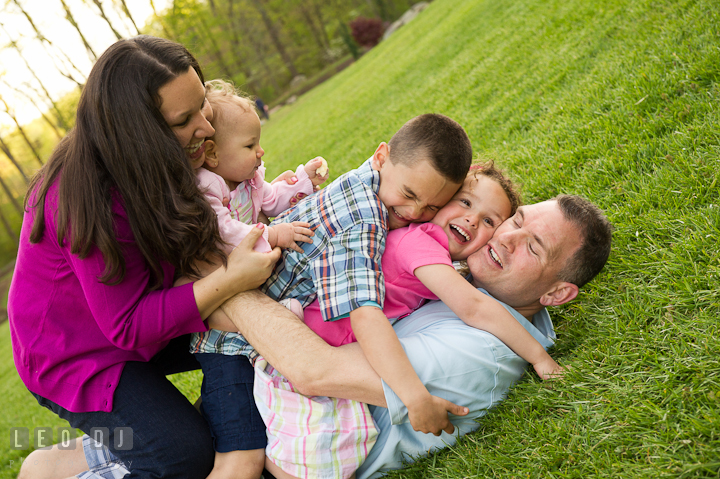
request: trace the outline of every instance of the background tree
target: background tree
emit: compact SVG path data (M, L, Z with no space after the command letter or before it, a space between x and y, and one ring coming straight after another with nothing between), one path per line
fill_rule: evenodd
M21 175L27 185L29 183L29 179L20 164L15 157L9 147L1 135L0 138L0 149L4 152L6 156L18 171Z
M91 61L96 61L98 56L88 42L86 38L75 19L65 0L59 0L62 6L65 11L65 17L68 22L72 25L77 32L80 37L82 42L90 56Z
M7 116L11 118L17 127L17 130L20 134L38 162L41 167L44 163L33 142L28 136L15 114L13 109L9 106L4 98L0 96L0 103L2 103L5 112Z
M71 28L76 32L91 61L96 61L98 54L90 40L95 40L97 28L105 28L116 40L128 35L147 33L165 37L184 44L199 58L208 79L221 77L232 81L247 93L261 97L270 104L306 90L358 57L360 52L350 36L348 24L359 16L393 20L392 15L407 8L408 0L169 0L161 11L154 0L146 1L153 13L145 25L139 25L125 0L46 0L46 5L58 8ZM70 130L78 94L88 77L73 58L42 32L42 22L35 21L29 0L6 0L7 22L16 20L24 25L24 33L0 23L0 31L9 39L2 48L15 51L31 77L25 82L13 84L0 75L0 109L14 125L14 130L0 137L0 149L11 166L3 170L0 161L0 173L10 199L0 200L3 223L19 221L2 208L16 198L8 181L16 177L26 186L32 165L41 165L55 144ZM36 41L47 56L45 61L78 87L59 98L52 95L50 86L35 66L40 61L25 54ZM39 116L30 129L16 116L13 102L16 98L38 111ZM92 38L85 19L90 12L96 19ZM301 74L308 79L298 85L290 82Z
M105 21L117 39L120 40L122 36L114 27L112 23L106 14L103 6L101 0L92 0L98 9L100 17Z
M124 14L133 26L135 35L139 35L141 33L133 17L128 8L125 0L119 0L120 9ZM155 12L155 8L152 1L149 2ZM113 0L113 3L117 5L116 0Z
M56 48L51 41L42 34L27 11L22 5L19 0L12 0L14 5L26 19L48 55L52 59L55 66L62 75L74 82L81 88L86 79L81 70L76 66L68 55L61 49ZM58 66L57 61L58 53L61 58L60 60L63 66ZM69 64L73 71L66 69Z
M37 93L28 83L24 83L21 88L10 84L3 78L0 80L5 87L19 94L28 100L32 104L55 134L58 140L62 139L63 135L57 125L56 122L47 115L47 105L38 104L39 100L36 98ZM29 94L26 90L34 91L35 96Z

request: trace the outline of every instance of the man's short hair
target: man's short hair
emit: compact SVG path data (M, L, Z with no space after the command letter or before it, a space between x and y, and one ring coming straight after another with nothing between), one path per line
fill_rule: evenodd
M465 179L472 161L472 146L465 130L456 122L448 117L438 114L424 114L407 121L393 136L388 144L390 148L389 159L394 164L414 165L421 155L427 155L434 169L444 177L454 183L462 183Z
M604 214L596 205L577 195L560 195L552 199L557 202L565 219L575 225L581 237L581 245L558 274L560 280L582 287L594 278L603 268L610 254L612 233L612 225Z

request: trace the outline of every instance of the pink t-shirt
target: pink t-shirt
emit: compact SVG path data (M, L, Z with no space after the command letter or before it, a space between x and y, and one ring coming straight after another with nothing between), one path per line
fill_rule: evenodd
M434 264L446 264L452 266L447 236L440 226L430 223L414 223L407 227L389 231L387 238L385 251L382 258L382 268L386 293L383 311L388 318L399 319L419 308L427 300L438 300L435 295L417 279L413 272L419 267ZM346 317L333 321L323 322L319 308L319 304L316 300L304 309L305 322L310 328L331 345L336 346L356 341L350 323L350 318Z

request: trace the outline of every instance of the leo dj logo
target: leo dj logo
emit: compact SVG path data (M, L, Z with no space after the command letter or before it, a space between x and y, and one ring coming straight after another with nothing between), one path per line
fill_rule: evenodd
M58 450L71 450L76 448L76 429L69 427L58 427L54 437L52 427L38 427L33 429L32 444L36 450L54 445L56 439ZM131 427L119 427L114 429L111 437L109 428L100 427L91 429L89 435L96 444L89 446L96 449L109 446L111 440L114 450L131 450L133 445L133 432ZM11 450L25 450L30 449L31 443L30 429L26 427L10 428L10 444Z

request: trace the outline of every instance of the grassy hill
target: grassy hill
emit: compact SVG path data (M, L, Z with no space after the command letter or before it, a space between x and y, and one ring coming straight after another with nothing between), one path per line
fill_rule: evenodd
M270 176L320 154L329 160L332 177L358 165L409 118L423 112L439 112L453 117L466 127L478 155L494 158L523 183L526 203L547 198L561 192L585 195L603 208L615 225L614 251L604 272L572 304L552 311L560 339L554 356L574 369L561 383L547 384L530 375L515 388L505 402L480 422L480 430L453 447L395 473L391 477L648 477L717 477L720 470L720 338L718 330L720 307L720 196L717 182L720 163L720 5L715 1L646 1L435 0L425 12L346 70L274 115L262 132ZM4 387L0 428L54 424L31 400L10 368L0 369L0 387ZM7 325L0 329L2 365L11 361ZM188 395L197 397L197 374L178 377ZM11 478L16 466L0 468L0 476ZM1 456L3 465L18 455Z

